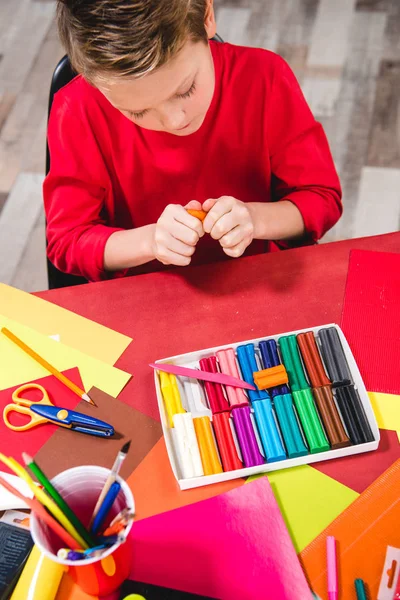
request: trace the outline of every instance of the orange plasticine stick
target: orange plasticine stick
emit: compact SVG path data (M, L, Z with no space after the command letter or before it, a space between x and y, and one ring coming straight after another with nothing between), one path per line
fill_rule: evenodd
M205 218L207 214L204 210L188 209L186 209L189 214L197 218L201 221L203 221Z

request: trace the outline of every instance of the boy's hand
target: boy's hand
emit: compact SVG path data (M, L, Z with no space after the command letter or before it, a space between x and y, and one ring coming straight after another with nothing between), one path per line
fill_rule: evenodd
M197 243L204 234L202 222L197 218L190 215L185 209L188 208L200 210L201 206L200 202L195 201L191 201L185 208L180 205L169 204L164 210L156 224L153 241L153 251L156 259L166 265L171 265L184 266L189 265Z
M219 241L224 251L228 256L235 257L241 256L247 247L252 242L254 235L254 224L250 208L243 202L231 196L223 196L217 199L209 199L203 203L202 208L208 213L204 220L203 227L205 232L210 234L213 238Z

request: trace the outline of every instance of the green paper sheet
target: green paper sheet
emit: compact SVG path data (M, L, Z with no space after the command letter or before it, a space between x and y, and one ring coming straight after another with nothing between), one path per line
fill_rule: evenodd
M269 480L289 531L296 550L299 553L360 495L347 487L308 465L303 465L295 468L285 469L267 474L250 477L246 483L260 477L267 476Z

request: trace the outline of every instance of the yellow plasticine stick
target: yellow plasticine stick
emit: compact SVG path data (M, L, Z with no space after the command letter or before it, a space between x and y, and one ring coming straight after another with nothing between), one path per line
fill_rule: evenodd
M186 412L183 408L175 375L169 374L162 371L157 371L160 379L160 385L168 418L170 428L174 428L173 419L174 414L182 414Z
M221 473L223 472L222 466L218 454L214 438L212 432L210 418L206 416L200 417L193 418L193 421L200 452L204 473L204 475L209 475Z
M24 468L13 458L8 458L0 452L0 460L12 470L22 479L26 482L36 497L50 512L60 523L65 529L78 543L83 549L87 549L89 546L83 539L61 510L49 496L45 493L43 489L37 486Z

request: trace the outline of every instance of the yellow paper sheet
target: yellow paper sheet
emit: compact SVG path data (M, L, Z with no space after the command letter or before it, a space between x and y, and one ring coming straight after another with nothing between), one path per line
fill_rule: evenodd
M377 420L378 428L396 431L400 442L400 396L396 395L373 392L368 392L369 397Z
M0 327L6 327L51 364L59 370L63 371L78 366L85 390L88 391L93 385L115 397L117 396L129 380L131 375L99 360L54 340L12 320L0 315ZM38 363L4 335L0 333L0 389L4 389L40 378L49 374L47 370Z
M274 494L284 518L296 550L299 553L360 495L358 493L308 465L273 472L263 476L267 476L271 484ZM259 476L249 477L248 482Z
M108 364L114 364L124 351L131 341L131 338L44 300L0 282L0 314L19 322L45 335L59 334L62 342L67 345L83 352Z

